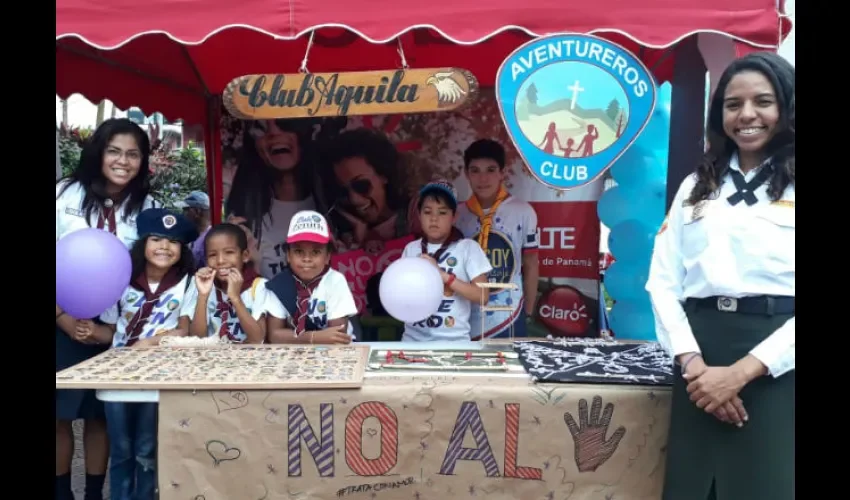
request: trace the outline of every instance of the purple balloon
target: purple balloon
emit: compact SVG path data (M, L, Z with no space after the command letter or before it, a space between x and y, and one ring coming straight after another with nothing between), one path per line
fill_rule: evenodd
M117 302L130 282L132 267L129 251L117 237L106 231L94 228L88 228L72 232L56 243L56 303L72 317L85 319L97 317Z

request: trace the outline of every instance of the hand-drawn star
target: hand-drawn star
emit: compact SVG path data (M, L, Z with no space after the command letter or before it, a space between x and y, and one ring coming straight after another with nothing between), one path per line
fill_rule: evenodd
M270 474L276 474L276 469L273 464L267 464L267 472Z
M343 397L342 396L339 400L341 404L345 405L346 403L347 405L347 399Z
M656 396L654 392L651 391L647 393L647 395L648 399L653 400L657 399L656 398Z
M189 427L189 423L190 419L188 418L184 419L180 419L179 421L179 425L181 428L185 428Z
M550 466L550 462L548 461L546 461L542 463L544 470L548 470Z
M542 425L541 419L537 416L533 416L533 423L538 426Z
M176 482L172 480L170 482L171 487L175 489L179 489L180 486L179 483Z
M404 405L402 406L404 410L406 410L410 407L406 404L402 404Z
M476 494L475 486L474 485L470 485L468 489L468 492L470 496L475 496Z

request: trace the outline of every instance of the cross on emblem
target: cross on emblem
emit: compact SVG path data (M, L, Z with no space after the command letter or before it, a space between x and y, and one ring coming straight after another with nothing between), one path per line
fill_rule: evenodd
M573 110L575 109L577 102L577 98L579 93L586 90L580 86L580 83L577 79L572 86L567 88L572 91L572 96L570 105L570 109Z

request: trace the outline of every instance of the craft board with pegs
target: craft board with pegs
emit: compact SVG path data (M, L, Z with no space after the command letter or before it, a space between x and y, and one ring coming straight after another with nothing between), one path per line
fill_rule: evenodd
M63 389L162 390L225 389L299 389L322 388L358 388L362 386L370 349L368 345L325 346L259 345L226 344L210 346L163 346L144 348L114 348L81 363L56 373L56 389Z
M486 349L470 351L457 350L374 350L371 354L368 367L370 371L404 372L411 371L462 372L503 373L515 372L520 374L524 371L518 360L518 354L512 351L511 345L501 345L499 349Z

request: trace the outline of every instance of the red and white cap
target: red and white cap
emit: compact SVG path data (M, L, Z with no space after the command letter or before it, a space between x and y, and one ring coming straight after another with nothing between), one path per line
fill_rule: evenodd
M291 219L286 242L290 244L298 242L311 242L321 244L327 244L330 240L330 235L328 225L326 219L316 211L306 210L295 213Z

